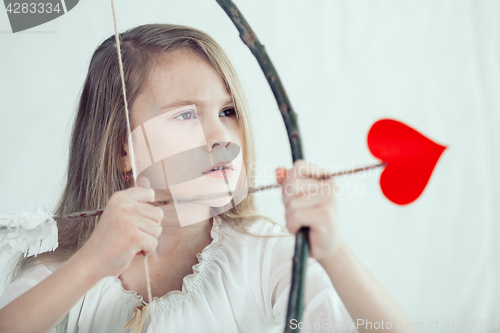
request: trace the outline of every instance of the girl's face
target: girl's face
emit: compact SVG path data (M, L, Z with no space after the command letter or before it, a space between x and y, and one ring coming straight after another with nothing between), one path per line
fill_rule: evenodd
M132 107L132 141L135 165L138 176L145 176L150 179L152 186L156 191L156 201L170 197L177 198L234 191L240 175L244 176L242 153L242 137L233 102L222 79L211 64L189 49L183 49L167 53L159 59ZM220 207L229 203L232 198L228 195L224 197L197 202L197 206L212 207ZM182 213L182 204L175 207L179 216L193 213L193 205ZM224 171L210 171L215 167L223 167ZM226 173L228 185L222 173Z

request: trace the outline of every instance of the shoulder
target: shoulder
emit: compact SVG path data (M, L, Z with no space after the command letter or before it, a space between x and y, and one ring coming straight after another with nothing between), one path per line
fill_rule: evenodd
M223 253L224 257L231 255L235 257L232 263L233 267L238 267L237 272L244 272L255 292L262 301L267 313L272 313L275 318L281 318L285 316L289 291L291 283L291 277L295 244L295 236L282 231L281 226L265 220L259 220L251 223L246 229L249 233L262 236L277 236L275 237L263 237L246 235L226 225L224 229ZM327 318L332 314L337 318L345 318L343 306L328 275L321 264L309 256L307 260L306 277L306 293L304 299L308 317L313 318Z
M294 239L294 235L289 234L280 224L269 221L271 220L261 219L257 219L249 222L240 227L233 224L229 221L222 222L220 230L222 231L227 241L231 241L235 239L239 241L243 240L250 241L253 243L257 243L261 244L266 243L274 239L285 238L290 240Z
M258 261L262 264L272 257L279 259L292 259L294 246L295 237L287 232L279 224L263 219L259 219L245 224L244 229L229 224L232 222L224 222L221 226L221 231L223 235L223 248L246 257L247 259L252 258Z
M226 224L220 229L224 232L223 247L222 245L223 252L227 253L234 257L233 265L239 265L239 269L245 270L249 269L254 277L259 279L261 288L263 289L265 294L274 296L270 303L274 303L275 299L291 284L291 274L295 245L295 236L288 233L279 225L263 219L249 223L246 229L250 235L241 232ZM309 289L315 293L332 286L330 279L321 265L314 258L308 258L307 263L307 279L313 286Z
M221 253L224 258L231 258L231 264L241 270L247 270L248 268L254 272L258 272L262 281L275 287L280 284L283 287L289 285L291 280L291 272L295 247L295 235L291 235L280 225L264 219L260 219L251 222L245 225L245 232L241 232L227 222L222 222L219 231L221 235ZM309 257L307 260L307 276L314 285L317 292L332 286L331 281L323 267L313 258Z
M243 230L239 226L231 225L231 221L225 221L221 223L220 232L222 240L220 249L220 258L227 260L231 267L240 271L246 271L255 278L257 274L264 279L271 274L270 270L279 269L280 264L290 262L293 256L295 237L286 232L280 225L264 219L260 219L246 223Z

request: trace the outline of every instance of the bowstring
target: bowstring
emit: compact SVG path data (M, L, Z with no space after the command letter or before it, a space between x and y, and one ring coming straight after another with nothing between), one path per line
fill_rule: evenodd
M114 5L114 1L111 0L112 13L113 17L114 30L118 60L122 89L122 93L124 100L124 108L126 116L127 129L128 139L129 155L131 162L133 174L133 181L134 187L136 184L136 180L137 178L135 164L134 151L132 142L131 129L129 115L128 103L126 93L126 87L125 82L123 65L121 52L120 39L117 28L116 17ZM151 282L150 282L148 262L146 255L143 253L144 257L144 261L146 277L147 288L148 296L148 302L151 303L152 301ZM153 327L154 330L154 324Z

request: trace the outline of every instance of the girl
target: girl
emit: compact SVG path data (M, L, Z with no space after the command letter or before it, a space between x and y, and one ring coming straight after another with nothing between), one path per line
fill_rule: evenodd
M279 332L287 325L317 331L365 332L371 330L369 325L354 325L367 322L397 332L408 319L400 307L362 265L342 240L338 231L336 212L331 180L321 181L314 178L322 175L315 166L299 160L291 169L277 168L277 178L282 185L288 231L293 235L303 226L310 226L311 257L308 262L304 313L302 322L285 323L294 239L278 225L257 214L252 195L229 203L227 198L208 200L191 207L198 213L187 218L179 206L168 205L156 207L146 203L174 196L172 177L161 178L158 173L150 172L147 178L139 178L135 187L131 179L133 168L140 168L141 158L130 155L154 154L154 141L146 140L147 151L130 151L116 48L113 36L103 42L94 53L83 89L72 134L67 184L56 211L57 215L106 207L100 218L59 223L59 247L53 252L20 260L16 278L7 288L0 301L0 332L122 332L126 330L156 332ZM192 170L185 184L195 180L199 190L210 189L216 193L229 184L231 189L253 185L252 163L254 158L247 109L241 87L233 68L219 45L208 35L198 30L182 26L157 24L140 26L121 34L125 81L132 129L169 137L162 147L174 155L193 147L200 148L176 170ZM241 148L231 163L213 164L201 175L195 175L196 163L219 152L222 156L234 146ZM153 300L148 303L144 261L141 251L147 256ZM163 130L152 132L148 126L156 126L164 116ZM224 182L213 169L224 166ZM188 185L177 192L182 196L193 192ZM139 147L138 139L132 135L133 148Z

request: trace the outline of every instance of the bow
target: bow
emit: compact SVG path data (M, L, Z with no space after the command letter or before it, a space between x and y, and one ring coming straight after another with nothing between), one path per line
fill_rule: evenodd
M298 127L297 118L276 70L263 46L239 10L231 0L216 0L229 17L240 33L240 37L245 44L250 50L258 62L269 84L277 103L283 119L287 132L291 149L292 158L293 162L303 158L303 156L300 131ZM304 307L303 300L306 262L309 255L309 227L302 227L297 234L293 262L291 286L287 312L286 323L290 322L291 319L295 319L300 323L302 312ZM285 332L289 332L291 329L289 325L285 325Z
M367 140L368 146L372 155L381 160L381 163L337 174L331 174L327 177L332 177L380 167L384 167L380 180L380 184L382 191L387 198L395 204L404 205L411 203L419 197L427 184L437 162L446 147L435 143L407 125L391 119L382 119L375 123L370 130ZM300 133L297 122L297 118L278 75L265 49L239 10L231 0L216 0L229 17L238 30L242 40L256 58L267 80L275 98L282 116L288 135L293 162L303 158ZM304 305L303 299L306 267L306 262L309 255L309 227L302 227L297 233L293 260L291 286L287 310L286 323L293 319L300 323ZM291 332L291 326L285 324L285 332Z

